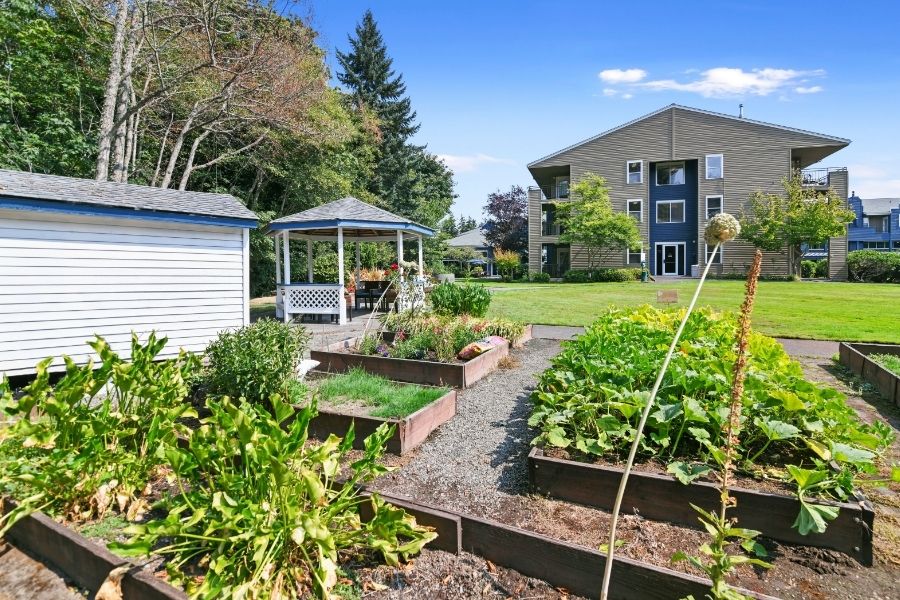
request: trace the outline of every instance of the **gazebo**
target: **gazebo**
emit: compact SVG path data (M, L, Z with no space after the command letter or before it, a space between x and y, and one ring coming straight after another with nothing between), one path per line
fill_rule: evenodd
M404 241L416 241L418 245L418 274L423 274L423 236L434 236L433 230L352 197L348 197L271 221L266 234L274 239L276 263L276 315L287 322L296 314L336 315L340 325L347 323L347 308L345 296L344 243L355 242L356 271L355 278L359 279L360 265L360 242L395 242L402 277L402 266ZM334 283L313 283L313 241L337 241L338 263L338 281ZM291 281L290 242L301 239L306 242L307 279L305 283Z

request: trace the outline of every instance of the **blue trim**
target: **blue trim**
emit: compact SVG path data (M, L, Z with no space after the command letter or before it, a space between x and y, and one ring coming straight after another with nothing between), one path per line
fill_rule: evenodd
M271 231L288 230L293 230L300 231L304 230L336 227L367 228L365 227L395 230L410 231L429 236L434 235L434 230L412 223L400 223L384 221L352 220L336 219L324 220L270 223L267 229Z
M25 199L5 196L0 196L0 209L8 209L39 212L47 212L122 218L219 226L224 227L257 228L258 224L257 220L170 212L102 206L79 203L73 203L51 200Z

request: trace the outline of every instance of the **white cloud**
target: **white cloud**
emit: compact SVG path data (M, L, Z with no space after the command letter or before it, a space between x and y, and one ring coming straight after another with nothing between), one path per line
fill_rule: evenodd
M480 167L487 165L494 164L514 165L515 161L495 157L480 153L473 155L457 155L441 154L437 155L440 160L444 161L447 166L456 173L477 171Z
M873 179L857 178L853 177L851 172L850 189L863 199L868 198L890 197L895 198L900 197L900 179Z
M702 72L700 77L692 81L678 81L671 79L653 80L634 84L645 89L656 91L678 91L696 93L706 97L723 97L745 95L765 96L794 86L797 93L815 93L822 90L821 86L804 87L802 92L797 84L807 82L808 78L824 76L825 70L802 71L791 69L764 68L745 71L741 68L717 67Z
M811 94L818 93L824 91L824 88L821 86L816 85L816 86L805 87L801 86L795 87L794 91L799 94Z
M614 97L618 95L619 91L614 89L608 88L604 88L602 91L604 96L610 97Z
M633 83L637 83L646 77L647 73L644 69L630 68L632 69L607 69L600 72L597 76L603 81L612 84Z
M633 94L629 93L625 93L621 95L622 98L626 100L633 98Z

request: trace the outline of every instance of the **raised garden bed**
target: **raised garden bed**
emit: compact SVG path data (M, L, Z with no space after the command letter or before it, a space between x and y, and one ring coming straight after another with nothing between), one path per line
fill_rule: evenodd
M841 343L839 349L839 357L840 363L847 367L857 375L874 385L885 398L893 402L900 408L900 376L871 359L869 355L882 354L900 356L900 346L895 345L860 343Z
M867 567L873 564L872 534L874 522L874 508L862 496L857 503L828 503L840 507L840 512L823 533L800 534L792 525L799 509L799 501L793 496L732 487L731 494L738 501L729 514L738 520L739 526L761 531L764 536L784 542L831 548L845 553ZM546 456L540 448L533 448L528 456L529 478L533 491L559 499L607 510L612 509L622 473L619 468ZM644 517L698 528L697 513L690 507L691 503L707 510L714 510L720 504L720 490L715 484L697 481L685 486L670 475L632 471L623 502L623 513L635 511Z
M408 499L381 494L385 501L404 509L422 523L435 528L439 536L428 546L453 553L464 550L482 557L499 566L513 569L525 575L542 579L553 585L582 596L595 597L600 587L605 557L599 552L513 527L417 503ZM129 563L39 512L20 520L7 534L10 541L94 595L111 570ZM701 597L709 590L709 582L702 578L626 558L616 558L609 598L625 600L659 600L687 596ZM186 594L136 566L121 580L124 600L185 600ZM738 589L749 597L764 600L772 597L747 590Z
M323 350L311 350L311 360L319 361L318 371L337 373L347 372L353 368L360 368L369 373L380 375L391 380L420 384L451 387L463 389L469 387L495 369L501 360L509 354L509 342L494 348L464 363L444 363L433 361L391 358L374 355L366 355L356 354L350 351L359 342L361 338L352 338L328 346ZM389 338L390 334L384 333L385 338Z
M357 449L364 449L365 438L372 434L383 422L396 425L393 436L387 441L387 450L395 454L404 455L423 442L438 427L456 415L456 390L450 391L410 415L400 418L389 418L341 413L339 407L319 406L319 414L310 422L309 429L311 435L323 439L332 434L344 437L352 423L355 431L353 447Z

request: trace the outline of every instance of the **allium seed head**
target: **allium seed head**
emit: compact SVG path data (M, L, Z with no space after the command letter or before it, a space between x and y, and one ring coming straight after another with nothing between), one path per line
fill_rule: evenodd
M707 244L712 245L729 241L737 237L740 233L741 228L737 219L732 215L725 213L720 213L713 216L708 223L705 232L704 237Z

